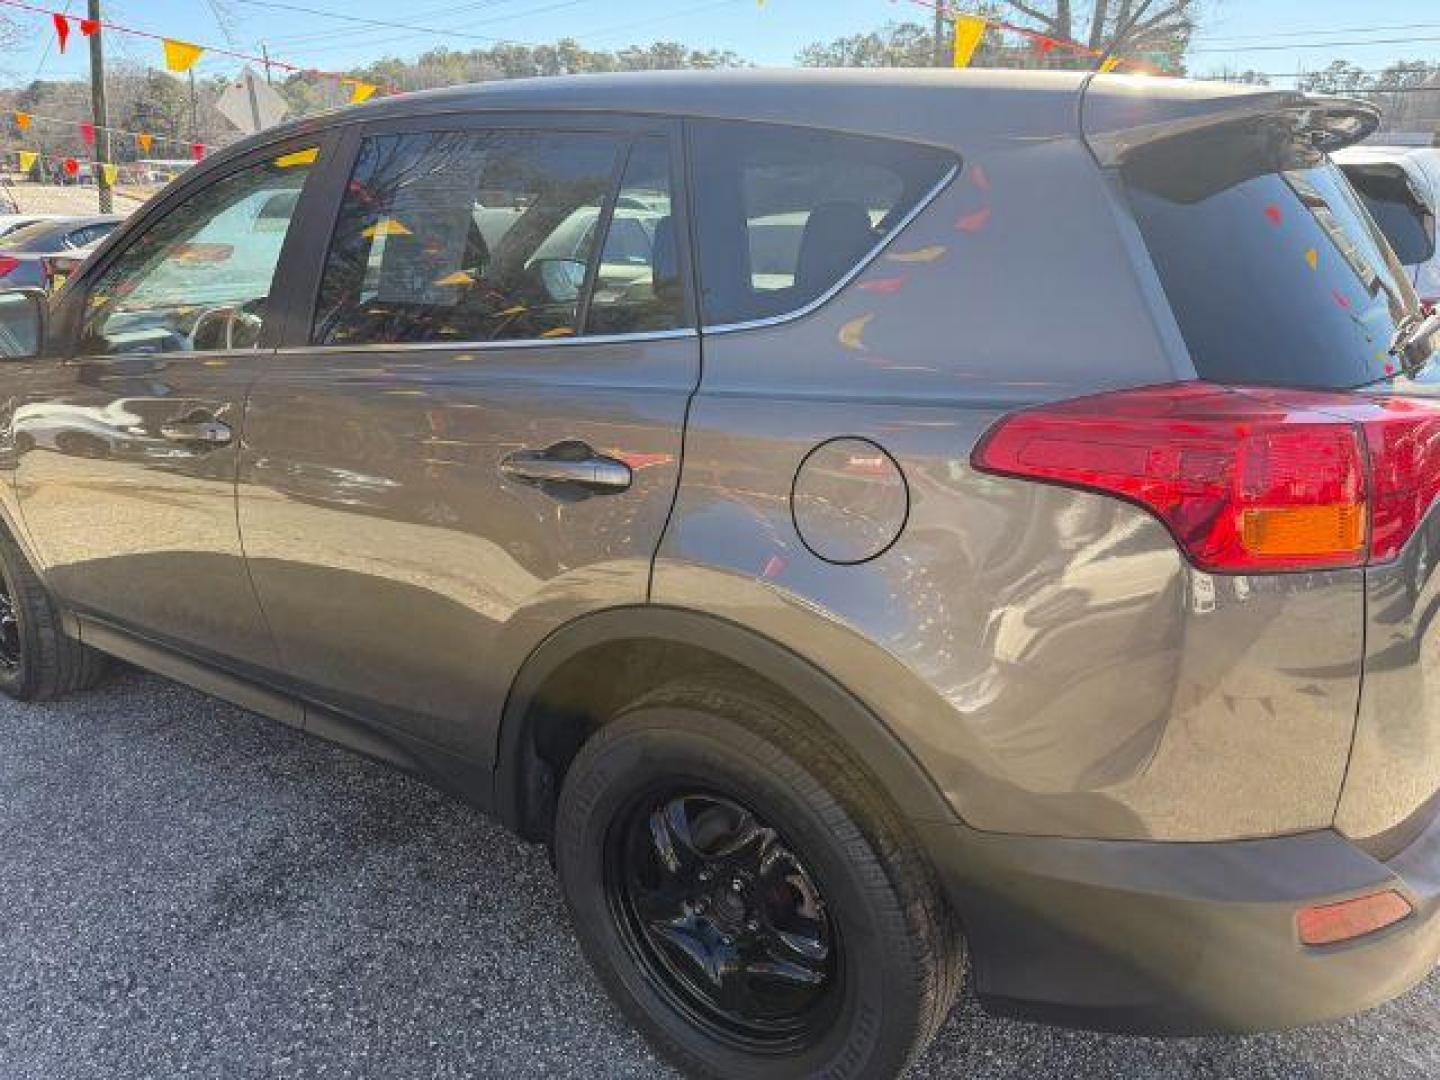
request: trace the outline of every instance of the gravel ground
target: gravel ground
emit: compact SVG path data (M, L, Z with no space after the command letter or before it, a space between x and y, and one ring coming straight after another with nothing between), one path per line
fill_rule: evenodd
M46 707L0 706L0 1074L6 1080L202 1077L670 1077L604 999L580 959L544 852L517 841L464 807L390 770L157 678L126 672L95 693ZM1440 980L1438 976L1395 1003L1356 1020L1298 1033L1242 1040L1133 1040L1070 1033L987 1018L970 1003L959 1008L915 1074L924 1077L1440 1077Z

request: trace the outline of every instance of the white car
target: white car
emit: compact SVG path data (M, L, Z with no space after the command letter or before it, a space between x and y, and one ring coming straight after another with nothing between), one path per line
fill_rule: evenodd
M1437 218L1440 212L1440 148L1366 145L1343 149L1332 155L1360 195L1409 273L1421 299L1440 306L1440 252L1437 243Z

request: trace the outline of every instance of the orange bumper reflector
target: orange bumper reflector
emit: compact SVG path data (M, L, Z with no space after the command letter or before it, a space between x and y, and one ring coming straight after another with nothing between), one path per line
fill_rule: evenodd
M1301 943L1308 945L1328 945L1350 940L1385 928L1411 915L1414 909L1402 895L1391 890L1332 904L1304 908L1297 912L1296 923Z

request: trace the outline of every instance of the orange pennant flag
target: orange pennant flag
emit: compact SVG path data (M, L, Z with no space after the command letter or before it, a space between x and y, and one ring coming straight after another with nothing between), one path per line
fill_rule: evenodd
M102 163L101 170L105 185L112 188L116 185L118 178L118 165L111 163Z
M1102 73L1109 73L1114 71L1122 61L1121 57L1112 56L1105 59L1100 66L1099 71Z
M203 47L179 40L164 38L163 43L166 65L169 70L179 73L187 72L196 62L205 51Z
M37 160L38 156L38 152L22 150L18 151L19 163L19 169L22 174L29 174L33 168Z
M142 153L149 154L153 141L153 137L147 133L141 132L136 134L136 141Z
M374 85L357 79L350 79L346 80L351 87L350 103L355 104L362 103L375 94L378 88Z
M28 129L31 125L32 119L29 113L19 111L15 111L13 115L16 124L19 129L23 131Z

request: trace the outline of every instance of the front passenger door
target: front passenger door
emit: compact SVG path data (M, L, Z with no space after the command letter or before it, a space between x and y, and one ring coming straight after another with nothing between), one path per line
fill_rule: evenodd
M22 517L53 589L68 608L144 637L179 647L201 659L217 658L273 669L277 661L242 557L235 514L235 476L245 398L278 332L269 316L292 219L320 150L314 143L274 148L219 167L153 210L110 256L62 295L55 320L59 356L32 364L15 383L23 389L8 419L17 458L16 487Z

